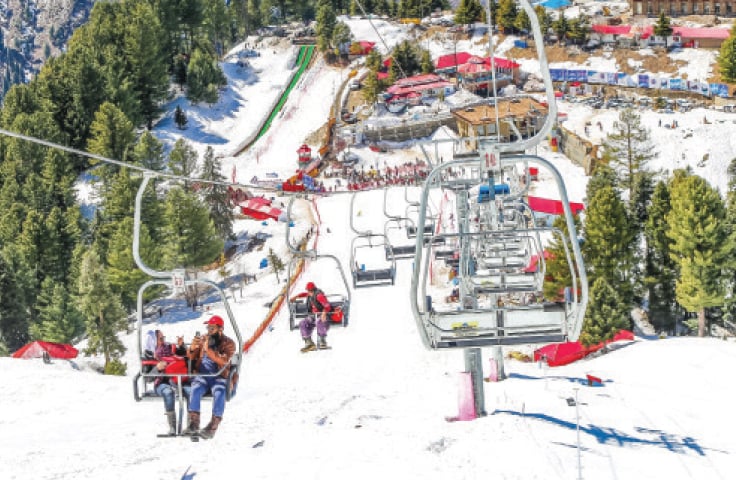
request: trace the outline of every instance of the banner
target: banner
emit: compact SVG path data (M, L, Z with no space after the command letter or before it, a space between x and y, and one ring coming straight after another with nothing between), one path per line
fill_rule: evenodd
M663 89L668 89L669 87L669 79L662 77L650 77L650 88Z
M728 85L719 83L710 83L710 90L712 95L726 98L730 95L728 95Z
M309 190L314 190L315 187L313 178L311 176L304 174L302 178L302 182L305 188Z
M551 80L554 81L560 82L565 80L565 74L566 70L562 69L550 69L550 72Z
M587 83L599 84L606 83L606 72L600 72L589 70L587 73Z
M587 79L587 71L585 70L568 70L567 73L567 79L570 81L585 82Z

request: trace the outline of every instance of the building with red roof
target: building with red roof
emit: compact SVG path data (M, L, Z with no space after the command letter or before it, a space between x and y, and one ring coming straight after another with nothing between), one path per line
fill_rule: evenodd
M720 48L722 43L730 37L730 30L726 28L722 28L700 27L696 28L688 27L673 27L673 37L679 37L680 42L685 46L691 47L712 48Z
M444 74L456 74L458 66L467 63L468 59L474 55L467 52L458 52L456 53L439 56L435 62L435 73Z
M611 25L598 24L591 27L591 38L599 40L604 43L638 43L649 40L643 43L654 43L655 39L654 32L654 26ZM667 43L677 42L687 47L720 48L722 42L729 38L730 30L726 28L673 26L671 38ZM736 0L732 1L736 4Z
M432 97L436 97L442 94L447 95L453 93L455 89L455 85L436 74L423 74L401 79L387 89L387 93L393 96L393 98L408 99L414 103L419 103L423 98Z
M490 74L495 66L495 78L497 90L511 83L517 83L519 79L519 64L510 60L499 57L490 58L486 57L470 56L464 64L457 66L457 70L458 84L467 90L474 92L487 89L489 82L492 81L492 74Z

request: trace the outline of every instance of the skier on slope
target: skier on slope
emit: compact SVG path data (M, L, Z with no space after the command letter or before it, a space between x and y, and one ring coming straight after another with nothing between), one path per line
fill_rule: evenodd
M300 351L305 352L317 349L325 349L329 348L326 342L326 338L329 325L327 315L332 309L332 308L323 291L315 286L314 282L308 282L306 286L307 291L299 294L291 299L292 303L297 298L307 297L307 310L312 313L302 320L299 324L301 335L306 345ZM316 326L319 339L316 346L311 337L315 327Z

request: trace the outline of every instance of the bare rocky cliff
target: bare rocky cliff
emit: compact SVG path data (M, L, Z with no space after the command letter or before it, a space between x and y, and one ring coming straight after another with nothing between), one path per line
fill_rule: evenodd
M0 0L0 95L4 94L12 84L28 81L38 72L48 58L59 54L64 48L74 30L86 22L95 0Z

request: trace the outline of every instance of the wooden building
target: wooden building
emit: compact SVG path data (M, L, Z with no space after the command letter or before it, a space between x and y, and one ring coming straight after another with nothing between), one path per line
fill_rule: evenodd
M548 111L547 107L530 97L520 98L516 97L512 99L497 98L498 108L493 103L489 104L485 103L468 106L451 111L456 120L459 136L473 138L500 135L500 142L505 143L518 140L518 133L523 138L528 138L536 134L544 122ZM474 145L467 145L468 148L477 148L477 142L470 142Z

